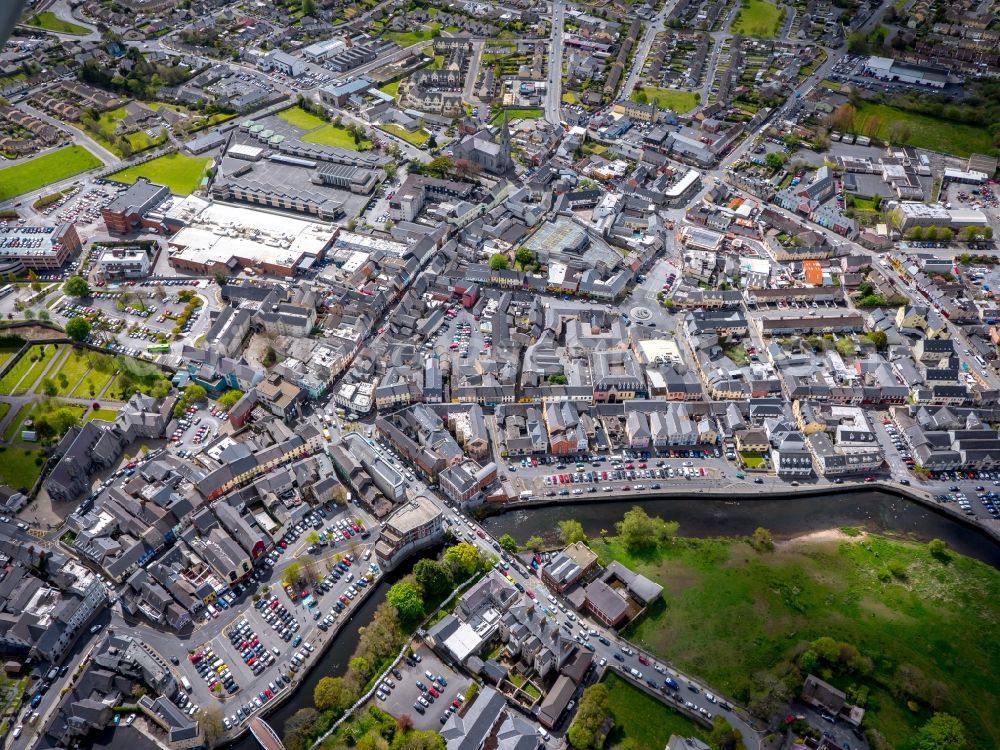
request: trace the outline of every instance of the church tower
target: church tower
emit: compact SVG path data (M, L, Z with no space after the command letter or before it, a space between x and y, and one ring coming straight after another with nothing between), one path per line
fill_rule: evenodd
M500 157L505 168L503 168L499 171L512 171L514 167L512 156L511 135L507 117L507 110L504 108L500 131L500 139L499 144L501 151Z

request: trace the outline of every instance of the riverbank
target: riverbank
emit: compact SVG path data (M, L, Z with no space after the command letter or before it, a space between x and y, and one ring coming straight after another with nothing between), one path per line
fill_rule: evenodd
M652 606L645 617L622 632L624 637L687 672L696 674L737 702L768 711L792 697L807 673L817 673L866 706L865 727L893 748L909 747L918 729L938 710L960 717L965 726L970 748L1000 747L1000 692L995 689L995 676L1000 668L1000 652L982 646L995 641L995 626L1000 617L1000 571L954 552L935 556L925 544L828 527L798 536L766 549L742 539L677 539L645 553L627 549L612 537L590 540L604 565L615 559L664 586L663 602ZM820 648L809 646L826 637L851 648L835 647L832 663L803 654ZM858 654L841 663L836 654Z
M678 499L704 498L708 500L741 501L767 501L821 497L836 495L860 495L878 492L918 504L959 524L976 530L989 536L995 543L1000 544L1000 527L965 516L954 507L938 503L931 492L919 488L909 487L890 482L831 485L784 486L777 490L769 487L766 492L756 485L748 483L746 487L735 485L722 489L696 489L690 485L662 488L656 491L636 493L601 493L564 497L534 498L529 500L480 506L479 511L486 518L529 508L541 508L563 506L582 506L598 504L645 504L651 501Z

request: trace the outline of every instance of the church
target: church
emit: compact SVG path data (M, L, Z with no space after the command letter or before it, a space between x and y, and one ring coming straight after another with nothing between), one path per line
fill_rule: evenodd
M459 160L466 160L495 175L507 175L513 171L514 165L511 155L511 136L505 112L495 134L490 128L484 128L474 134L466 136L453 149L454 159Z

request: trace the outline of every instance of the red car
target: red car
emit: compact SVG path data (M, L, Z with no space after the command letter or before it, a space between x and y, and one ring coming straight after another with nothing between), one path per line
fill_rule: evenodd
M360 528L357 524L352 522L351 526L355 532L360 532Z
M283 549L287 549L287 542L283 541L279 542L279 546Z
M350 535L349 532L344 529L341 529L341 533L342 533L345 539L350 539Z
M459 708L461 704L460 703L456 698L455 700L453 700L451 705L455 707L455 708Z
M428 692L435 698L439 698L440 694L433 686L429 686L428 688Z
M339 596L339 600L345 605L349 604L349 600L346 596L346 595L343 594Z
M271 690L267 688L265 688L264 692L267 698L269 699L273 697L273 694Z
M649 664L648 659L645 654L639 654L638 659L640 663L644 665L648 665Z
M346 565L349 567L353 564L349 558L350 557L345 556L342 561Z
M529 589L526 589L525 592L531 599L535 599L535 595L533 591Z

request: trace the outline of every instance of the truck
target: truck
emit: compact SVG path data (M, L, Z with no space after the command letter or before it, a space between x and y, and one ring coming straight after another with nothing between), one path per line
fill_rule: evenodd
M186 676L181 676L181 683L184 689L189 693L191 693L193 689L192 685L189 680Z

